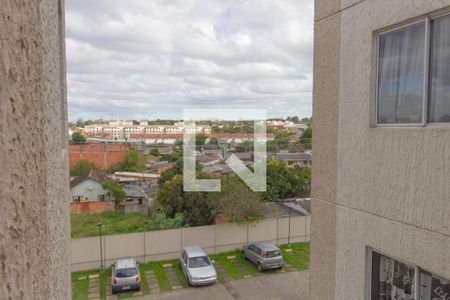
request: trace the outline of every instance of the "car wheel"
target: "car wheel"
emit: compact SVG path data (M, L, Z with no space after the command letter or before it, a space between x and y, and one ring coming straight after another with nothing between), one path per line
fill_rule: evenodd
M245 260L247 260L247 257L244 251L242 251L242 258Z
M259 272L263 272L263 268L261 264L261 263L258 262L257 264L257 268Z

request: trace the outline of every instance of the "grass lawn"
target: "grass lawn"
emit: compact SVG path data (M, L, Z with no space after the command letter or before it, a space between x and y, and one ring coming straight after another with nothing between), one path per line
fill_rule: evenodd
M128 213L128 214L117 212L103 212L105 213L93 214L71 214L71 238L77 238L95 236L99 235L99 230L97 223L101 222L106 226L101 230L105 235L147 231L147 230L145 225L149 223L149 218L138 213Z
M166 268L162 265L171 264L180 284L183 288L187 288L188 284L186 279L180 268L178 259L171 260L157 261L140 264L141 290L144 295L151 294L151 290L147 284L147 279L145 273L148 270L153 270L160 289L161 293L173 290L166 275ZM226 257L231 256L235 256L235 260L242 264L251 276L259 276L260 274L252 263L242 259L240 250L232 251L210 255L211 260L215 261L215 264L221 264L225 270L233 280L237 280L244 279L244 274ZM286 245L281 245L283 259L298 270L303 270L308 268L309 256L309 243L294 243L289 247ZM93 271L79 272L72 273L72 284L74 291L73 299L80 300L88 298L88 276L92 274L98 274L99 270L91 270ZM104 272L100 273L100 299L105 300L109 285L108 278L111 274L111 268L107 268ZM129 298L133 296L136 292L118 293L118 299ZM218 272L218 281L222 283L224 280L222 274ZM277 270L269 270L264 273L275 273ZM293 252L285 252L288 248Z

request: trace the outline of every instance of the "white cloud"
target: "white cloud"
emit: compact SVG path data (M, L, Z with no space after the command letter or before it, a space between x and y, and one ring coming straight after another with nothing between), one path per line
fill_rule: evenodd
M209 108L214 107L247 108L252 107L267 108L270 116L311 115L312 80L313 0L277 0L234 1L230 0L174 0L66 0L66 42L67 50L69 118L129 118L180 117L183 108Z

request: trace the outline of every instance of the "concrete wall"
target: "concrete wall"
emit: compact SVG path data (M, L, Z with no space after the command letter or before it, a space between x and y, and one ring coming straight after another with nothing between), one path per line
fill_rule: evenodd
M375 31L401 24L449 6L450 1L397 0L344 0L340 1L316 0L314 115L314 129L313 198L311 285L312 299L364 299L366 289L366 269L367 247L371 247L443 277L450 278L450 203L448 199L450 166L450 126L429 125L419 128L375 128L370 125L374 107ZM333 283L327 282L334 277Z
M125 257L133 257L142 262L177 258L184 247L189 246L200 246L209 254L218 253L237 249L250 242L259 241L269 241L276 244L283 244L288 242L289 230L289 218L281 218L277 219L268 219L252 224L224 224L177 229L118 235L103 236L103 248L106 265L113 263L115 259ZM90 237L71 240L71 271L78 271L98 268L100 264L100 237ZM290 228L290 242L300 242L309 241L310 233L310 216L304 217L292 217Z
M340 54L340 24L341 20L340 7L340 1L330 0L315 0L314 68L313 101L313 129L314 139L313 144L314 160L312 164L312 181L311 194L313 198L312 205L311 257L310 266L310 295L311 299L334 299L335 287L336 221L336 213L335 206L337 190L337 150L339 110Z
M2 0L0 7L0 163L2 170L0 182L0 299L69 299L71 295L70 291L69 238L69 204L69 185L67 155L67 117L65 75L64 30L64 2L56 0L26 1Z

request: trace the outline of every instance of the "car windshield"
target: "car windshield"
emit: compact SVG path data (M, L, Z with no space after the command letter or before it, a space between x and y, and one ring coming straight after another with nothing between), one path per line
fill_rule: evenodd
M189 258L189 268L194 268L205 267L211 265L211 263L208 257L206 256L202 256L198 257L195 257Z
M268 251L267 253L267 257L269 258L281 256L281 255L280 251L276 250L272 251Z
M119 278L123 278L135 276L137 275L137 271L136 268L126 268L124 269L120 269L116 270L115 275L115 277Z

